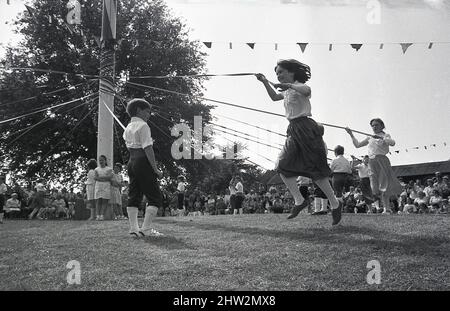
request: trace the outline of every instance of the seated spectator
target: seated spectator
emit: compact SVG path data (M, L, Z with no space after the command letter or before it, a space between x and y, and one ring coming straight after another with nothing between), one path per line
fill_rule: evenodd
M368 209L365 196L361 193L360 192L356 199L354 210L354 213L366 213Z
M407 200L407 204L404 206L403 211L404 214L410 214L417 213L417 209L416 205L413 204L413 200L412 199L408 197Z
M441 209L443 202L443 200L439 190L435 189L433 192L432 197L431 195L429 203L430 205L430 209L433 211L438 211Z
M56 219L64 217L67 219L69 219L69 215L67 206L62 194L57 194L55 199L52 203L52 206L55 210L55 217Z
M7 200L5 206L4 210L6 217L11 219L13 218L17 218L18 214L19 216L21 212L21 203L18 198L18 194L16 193L11 193L11 198Z
M435 189L433 185L433 180L431 179L427 179L426 184L427 182L427 186L425 187L423 191L425 194L425 195L428 199L432 196L433 192L434 188Z
M419 191L418 193L418 197L414 200L414 204L417 206L420 213L426 213L428 210L428 199L423 191Z
M284 208L283 207L283 203L280 197L280 196L277 195L272 202L272 212L275 213L283 213Z

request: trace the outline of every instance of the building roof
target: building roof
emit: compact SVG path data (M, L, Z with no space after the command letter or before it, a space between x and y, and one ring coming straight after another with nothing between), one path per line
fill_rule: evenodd
M392 167L396 176L399 177L415 176L428 175L432 175L436 172L440 172L444 175L446 174L450 174L450 161L442 161L440 162L436 162L422 163L405 165L395 166Z

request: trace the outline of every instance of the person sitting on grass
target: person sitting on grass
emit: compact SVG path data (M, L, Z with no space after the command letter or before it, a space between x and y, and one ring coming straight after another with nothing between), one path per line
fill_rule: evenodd
M427 213L428 211L428 200L423 191L419 191L418 193L418 197L414 200L414 203L418 208L419 213Z
M12 193L11 196L11 198L6 201L6 205L5 206L4 211L6 214L7 218L12 219L12 218L16 218L21 212L21 203L18 198L18 194L16 193Z
M438 211L441 209L443 201L442 197L438 189L435 189L433 192L432 197L431 195L429 203L430 205L430 209L434 212Z
M403 211L404 214L413 214L417 213L417 209L416 205L413 204L413 200L412 199L408 197L407 200L407 204L404 206Z
M58 193L52 203L52 206L54 209L55 218L58 219L64 217L68 219L69 217L68 210L66 206L65 202L62 195L59 193Z

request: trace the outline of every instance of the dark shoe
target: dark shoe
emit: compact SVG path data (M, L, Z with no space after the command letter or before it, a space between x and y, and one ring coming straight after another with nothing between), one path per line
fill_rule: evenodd
M338 208L334 209L331 210L332 214L333 221L332 225L337 225L340 221L342 217L342 207L343 203L340 201L339 200L339 204Z
M302 211L308 204L307 200L305 199L302 204L298 205L295 205L292 210L291 214L289 215L287 219L291 219L297 217L301 210Z
M139 238L139 237L138 233L134 232L131 232L129 233L131 237L132 236L134 238Z
M322 211L314 212L310 215L325 215L329 213L326 211L320 210Z

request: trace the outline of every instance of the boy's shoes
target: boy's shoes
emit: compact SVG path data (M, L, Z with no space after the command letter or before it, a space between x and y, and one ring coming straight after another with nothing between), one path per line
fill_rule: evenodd
M291 219L297 217L301 210L302 211L308 204L308 203L306 199L299 205L295 205L292 210L291 214L289 215L287 219Z
M165 235L163 234L152 228L153 229L141 230L140 229L139 234L143 237L148 236L152 236L159 237L157 236L161 236Z
M331 209L332 216L333 220L332 225L337 225L340 221L342 217L342 207L343 203L339 200L339 204L338 208L334 209Z

